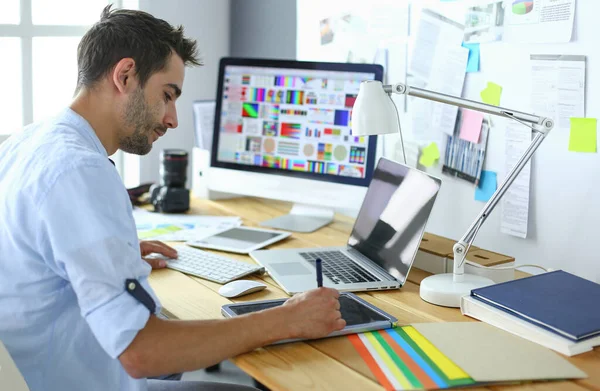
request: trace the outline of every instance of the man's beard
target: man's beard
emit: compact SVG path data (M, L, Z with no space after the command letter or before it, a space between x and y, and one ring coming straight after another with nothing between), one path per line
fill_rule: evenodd
M140 155L145 155L149 153L152 147L152 143L150 142L148 137L156 129L163 131L167 130L161 125L156 123L152 112L146 103L143 90L139 87L128 103L125 110L124 117L125 126L129 129L135 129L132 135L119 138L119 148L125 152Z

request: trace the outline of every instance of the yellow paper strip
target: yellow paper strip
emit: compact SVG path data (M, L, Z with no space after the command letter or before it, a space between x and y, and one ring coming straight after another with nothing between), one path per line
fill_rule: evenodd
M450 360L443 354L414 328L410 326L402 328L409 336L423 351L444 373L450 380L454 380L468 378L468 374Z
M405 390L410 390L414 388L410 382L396 365L391 358L370 331L364 334L368 340L378 353L392 373L397 380Z

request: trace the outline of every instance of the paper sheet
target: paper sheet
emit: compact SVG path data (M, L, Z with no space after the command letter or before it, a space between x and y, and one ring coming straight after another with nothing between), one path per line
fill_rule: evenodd
M470 375L472 379L478 382L514 381L587 378L585 373L554 352L541 346L481 322L449 322L447 323L433 323L413 324L412 326L433 344L437 349Z
M446 146L444 157L444 163L442 168L442 172L478 185L481 175L483 164L485 160L489 130L489 122L485 119L481 126L478 143L474 143L460 139L457 131L454 136L448 136Z
M463 89L468 58L469 50L461 46L464 29L462 25L429 10L423 10L420 19L409 66L409 73L411 77L410 85L418 85L430 90L460 97ZM449 135L453 134L458 110L456 106L448 105L419 98L411 98L409 105L412 113L412 138L416 141L431 141L440 139L440 131Z
M139 208L134 208L133 214L138 232L138 236L142 239L150 239L170 241L187 241L189 236L195 239L199 236L205 235L206 236L216 230L220 230L241 225L241 218L234 216L210 216L179 214L167 214L155 213Z
M212 141L214 129L213 127L214 123L214 115L216 103L213 101L197 101L193 103L195 134L195 146L201 149L209 150L210 151L212 147Z
M439 159L440 155L439 149L436 143L433 142L423 149L418 163L426 167L432 167L437 160Z
M479 143L480 135L482 128L483 119L484 119L483 113L466 109L462 109L462 117L460 133L460 138L467 141L474 143Z
M479 43L501 41L503 36L505 17L505 7L503 4L506 0L487 0L483 1L464 1L468 6L465 13L465 28L464 41L470 43Z
M475 195L475 200L480 201L487 202L492 196L497 189L497 172L487 171L481 171L481 177L479 182L479 186L476 188Z
M547 116L555 121L555 130L567 131L570 127L570 117L585 117L585 81L586 57L575 55L530 55L532 86L531 104L534 114Z
M569 151L576 152L580 152L597 153L597 120L594 118L571 118L571 125L569 145Z
M574 20L576 0L514 0L509 2L505 12L507 19L505 25L504 40L508 42L517 43L565 43L570 41L572 36Z
M480 43L463 43L462 46L469 49L469 53L466 72L468 73L479 72L480 56Z
M497 84L492 82L488 82L486 88L481 91L480 95L483 103L484 103L496 106L500 106L500 103L502 91L502 87Z
M528 227L530 188L530 182L531 160L524 167L520 173L504 195L501 201L501 232L507 234L519 237L524 239L527 237ZM519 124L510 123L506 128L505 137L506 142L505 153L505 173L507 174L515 165L524 152L531 143L531 129Z
M444 134L453 135L458 111L458 107L419 98L412 98L411 106L412 114L412 135L415 140L424 141L440 140L440 131ZM460 96L464 85L466 67L468 56L468 49L460 46L448 47L435 56L434 72L425 84L425 89L455 96Z

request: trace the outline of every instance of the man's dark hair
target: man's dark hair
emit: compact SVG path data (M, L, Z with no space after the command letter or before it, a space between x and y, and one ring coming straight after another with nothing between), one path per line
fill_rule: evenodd
M77 91L84 87L91 87L110 72L122 58L132 58L135 62L136 72L141 86L143 87L152 74L165 68L173 52L177 54L183 61L185 65L203 65L198 58L196 41L183 36L183 26L174 27L167 22L142 11L120 9L112 11L110 5L103 9L100 20L92 26L79 43L78 50L78 76Z

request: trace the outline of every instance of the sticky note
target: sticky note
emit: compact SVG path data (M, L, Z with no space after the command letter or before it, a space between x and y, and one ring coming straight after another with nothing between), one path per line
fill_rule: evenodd
M478 72L480 68L479 64L480 64L480 43L464 43L461 45L469 50L468 61L466 71L468 73L474 72Z
M428 147L423 148L421 156L418 163L426 167L431 167L434 165L435 161L439 159L440 153L436 143L433 142L427 146Z
M569 151L576 152L586 152L597 153L597 119L593 118L570 118L570 128Z
M483 113L470 110L464 109L461 111L462 115L462 121L461 126L460 133L459 137L464 140L474 143L479 143L479 140L482 127L483 119L484 118Z
M487 202L495 192L497 188L497 173L490 171L482 171L481 176L479 181L479 185L476 189L475 194L475 200Z
M492 82L488 82L487 87L481 91L481 97L483 102L487 104L498 106L500 105L500 99L502 91L502 87Z

